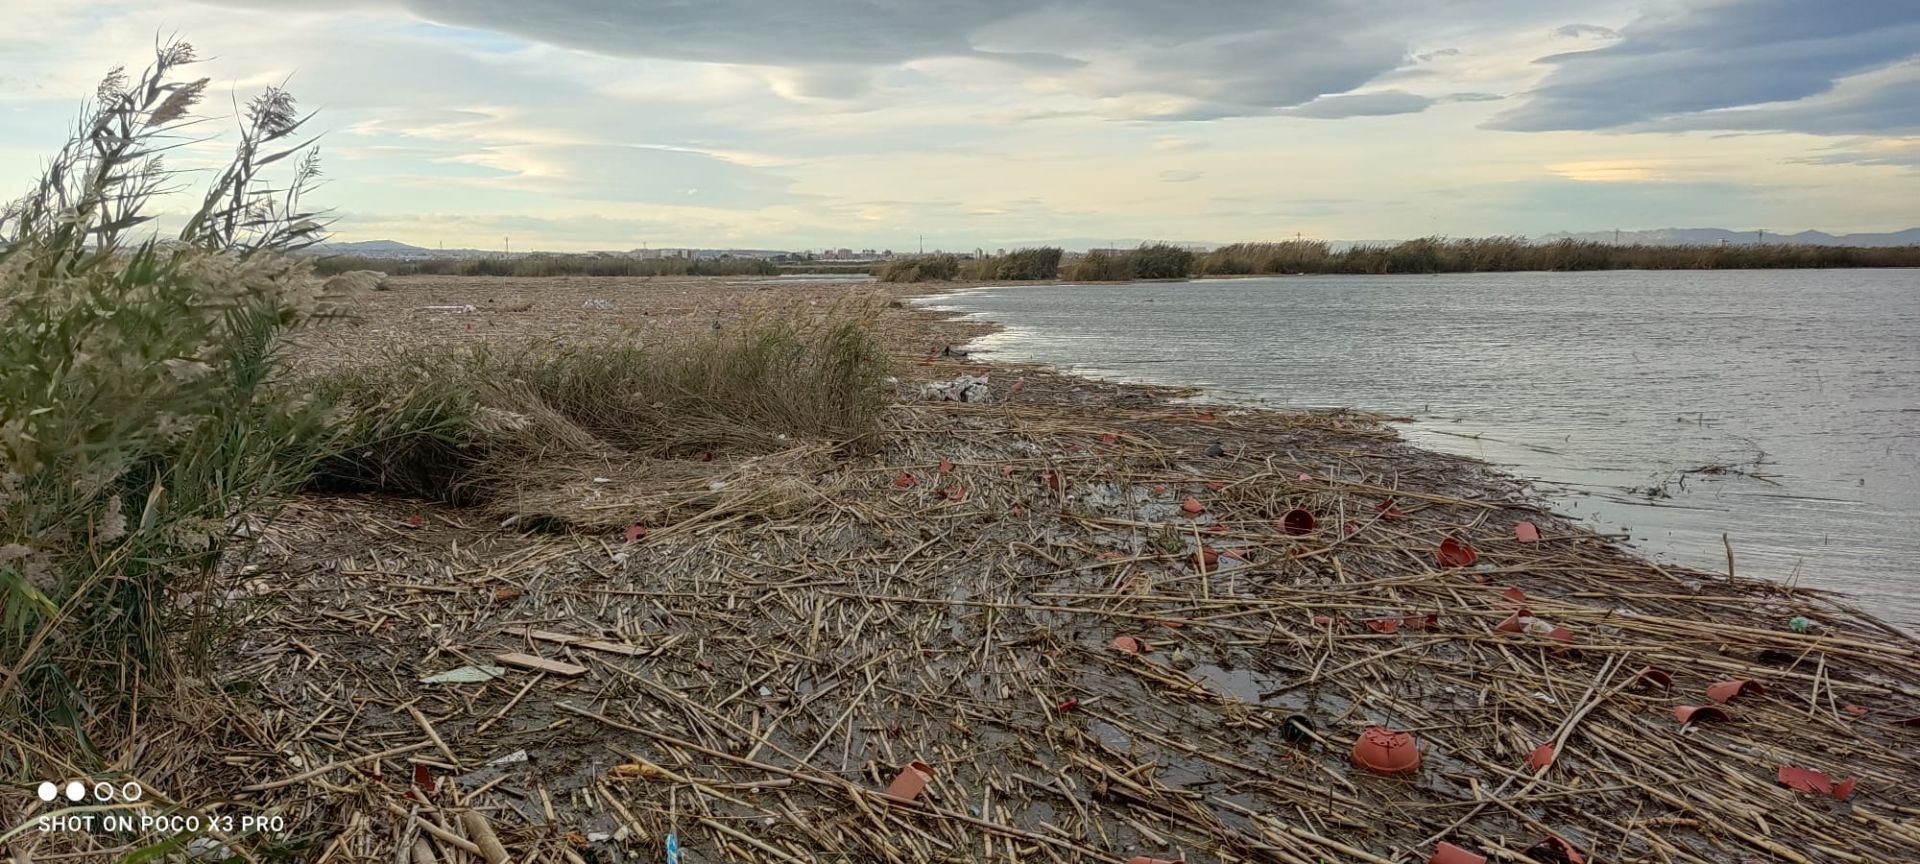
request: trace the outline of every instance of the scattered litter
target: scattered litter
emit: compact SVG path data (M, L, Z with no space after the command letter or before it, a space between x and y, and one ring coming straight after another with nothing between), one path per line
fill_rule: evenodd
M1555 748L1552 742L1542 744L1530 753L1526 760L1527 767L1537 771L1549 766L1555 761Z
M1150 644L1134 636L1123 635L1115 637L1109 644L1112 648L1126 653L1135 654L1151 653L1152 649Z
M1795 616L1788 621L1788 625L1795 633L1806 633L1812 630L1818 626L1817 622L1805 617L1799 616Z
M1518 542L1528 543L1539 542L1540 536L1538 528L1534 523L1527 521L1521 521L1515 525L1515 535Z
M595 310L599 311L614 310L615 304L611 299L593 298L589 298L583 302L582 308L588 310Z
M904 801L911 801L918 797L932 779L934 771L927 763L915 760L903 768L889 785L885 793L888 797Z
M990 402L991 396L989 376L962 375L950 381L929 383L923 386L922 393L923 398L934 401L953 401L967 403Z
M1356 740L1351 756L1353 763L1360 768L1377 773L1388 774L1408 774L1417 771L1421 761L1421 754L1417 743L1411 734L1377 726L1366 728Z
M1691 706L1681 705L1673 709L1676 719L1685 727L1697 722L1716 721L1722 722L1730 720L1730 716L1726 711L1714 706Z
M1733 679L1714 683L1707 688L1706 695L1716 703L1725 703L1735 698L1750 694L1765 694L1766 688L1760 682L1748 679Z
M488 761L485 765L494 767L529 762L529 757L528 751L521 749Z
M505 674L505 669L498 666L485 666L471 665L456 668L420 679L421 683L434 684L458 684L481 683L495 679Z
M1778 770L1777 779L1780 784L1796 791L1829 795L1838 800L1844 801L1850 798L1857 781L1854 777L1837 783L1829 776L1819 771L1795 766L1783 765Z
M1316 521L1312 513L1304 509L1296 508L1284 513L1281 522L1281 527L1284 533L1291 536L1301 536L1312 533L1315 529Z
M1436 552L1437 561L1444 567L1464 568L1472 566L1477 559L1477 554L1473 548L1453 537L1449 536L1442 541Z

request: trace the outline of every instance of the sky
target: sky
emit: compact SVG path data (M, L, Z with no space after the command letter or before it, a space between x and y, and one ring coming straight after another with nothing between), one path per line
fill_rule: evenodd
M1843 232L1901 230L1920 219L1920 2L1913 0L1069 0L330 0L0 0L0 198L27 187L105 71L150 60L156 39L175 34L195 44L212 85L204 131L230 127L234 103L282 81L315 117L328 183L313 198L334 211L336 240L394 239L425 246L569 250L656 247L974 249L1057 241L1079 247L1159 240L1201 242L1309 238L1367 240L1702 226ZM230 137L182 147L172 164L193 170L219 164Z

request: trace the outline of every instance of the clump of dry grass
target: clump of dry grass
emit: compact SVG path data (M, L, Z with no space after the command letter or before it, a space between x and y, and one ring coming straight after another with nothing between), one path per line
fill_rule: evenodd
M338 404L354 444L321 466L316 481L323 486L384 491L521 512L520 502L555 500L537 491L578 482L583 471L604 477L638 465L665 481L708 477L735 461L813 445L848 451L872 450L886 398L886 354L856 317L835 316L812 323L765 319L722 331L672 337L656 343L407 352L375 364L336 373L317 384L323 399ZM714 468L680 471L678 466L718 463Z

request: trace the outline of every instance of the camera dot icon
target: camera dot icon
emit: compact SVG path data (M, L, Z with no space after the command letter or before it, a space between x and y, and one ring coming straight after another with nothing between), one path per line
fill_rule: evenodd
M84 799L87 794L87 789L85 785L79 781L69 782L65 789L66 797L71 801L78 802Z
M51 802L59 795L59 788L54 782L46 781L39 784L38 790L38 797L44 802Z

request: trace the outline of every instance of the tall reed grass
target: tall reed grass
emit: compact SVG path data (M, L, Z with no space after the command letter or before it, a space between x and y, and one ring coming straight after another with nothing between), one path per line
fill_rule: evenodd
M150 220L146 205L180 178L163 163L208 82L177 77L196 60L191 46L176 41L158 49L154 62L135 77L117 69L103 81L70 140L29 193L0 211L0 726L21 741L65 732L68 744L85 742L96 728L115 729L133 693L200 657L209 642L211 585L222 562L246 544L244 517L300 484L329 445L324 406L280 390L279 337L312 315L320 298L305 262L282 254L320 239L325 221L299 203L320 173L314 151L296 140L304 121L288 93L274 88L247 103L233 159L213 179L176 239L136 238ZM276 162L291 169L270 178Z

